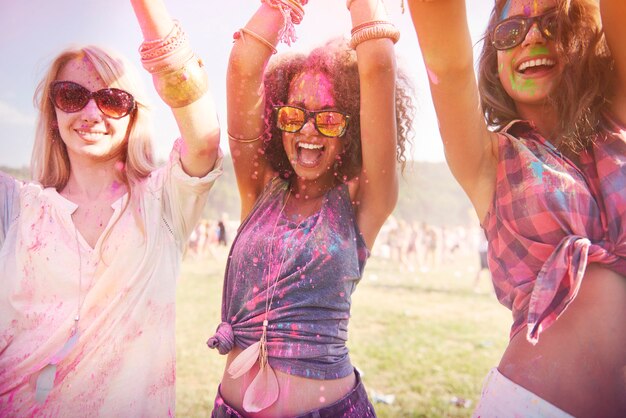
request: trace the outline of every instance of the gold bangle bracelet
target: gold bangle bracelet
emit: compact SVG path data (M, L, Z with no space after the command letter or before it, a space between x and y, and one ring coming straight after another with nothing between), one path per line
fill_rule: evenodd
M262 138L263 135L262 134L254 138L249 139L241 138L242 139L233 136L232 134L228 133L228 138L236 142L243 143L252 143L257 141Z
M177 108L186 106L196 101L208 91L208 75L204 70L202 61L194 55L185 63L180 68L167 72L160 72L153 75L153 81L159 95L166 104L173 108Z

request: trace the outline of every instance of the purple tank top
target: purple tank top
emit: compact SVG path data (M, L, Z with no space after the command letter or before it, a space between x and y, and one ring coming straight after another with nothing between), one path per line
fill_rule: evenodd
M267 335L269 362L272 367L286 373L314 379L334 379L344 377L353 372L346 345L352 293L361 277L369 252L357 226L347 186L341 185L328 191L324 197L321 209L300 223L292 222L282 211L289 183L276 177L267 186L250 214L240 227L231 249L225 275L222 305L222 321L216 333L209 341L209 346L218 349L221 354L227 354L235 344L243 349L260 340L269 291L271 302Z

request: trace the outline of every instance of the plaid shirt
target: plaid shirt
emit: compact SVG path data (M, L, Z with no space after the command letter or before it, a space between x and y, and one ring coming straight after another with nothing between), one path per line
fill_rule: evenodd
M514 121L499 133L499 158L495 196L483 225L489 244L489 263L497 296L501 303L511 309L514 321L511 331L511 337L527 326L527 340L536 344L541 332L549 327L567 307L578 293L587 265L594 262L612 265L619 261L613 250L615 246L608 233L607 214L597 198L593 178L585 172L595 166L592 156L586 156L588 162L582 171L541 136L528 122ZM620 197L615 190L607 190L607 195L620 201L605 201L617 211L621 209L623 219L626 206L623 191ZM615 181L614 187L624 189L624 168L619 182ZM620 233L624 248L624 235ZM606 169L596 179L602 178ZM622 162L626 153L621 153Z
M605 234L606 248L613 256L607 262L607 267L626 277L626 127L621 126L609 115L605 115L603 130L590 150L581 156L581 166L588 180L601 209L601 220Z

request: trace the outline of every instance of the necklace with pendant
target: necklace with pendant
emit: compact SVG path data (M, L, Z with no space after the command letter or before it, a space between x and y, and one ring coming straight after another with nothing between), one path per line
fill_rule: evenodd
M272 267L275 263L276 229L291 195L291 188L289 188L284 202L278 214L271 234L268 261L268 285L266 295L265 313L262 325L262 333L259 341L249 346L238 355L228 368L228 372L233 379L239 378L251 369L255 363L259 362L259 371L244 393L243 404L244 410L248 412L258 412L270 406L278 399L279 387L275 372L268 362L267 333L269 322L269 316L277 286L283 267L287 253L294 253L294 248L290 248L290 244L295 242L299 229L306 217L302 218L296 225L291 235L282 242L283 247L276 272L272 275Z

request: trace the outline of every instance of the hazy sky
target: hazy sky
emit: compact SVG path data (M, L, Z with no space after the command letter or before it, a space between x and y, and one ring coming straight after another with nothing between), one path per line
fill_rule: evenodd
M139 66L138 47L143 39L128 0L0 0L0 153L0 165L15 167L24 166L29 163L34 133L35 110L32 103L34 90L52 57L63 48L71 44L96 43L118 50ZM233 33L244 25L259 4L259 0L165 0L172 16L180 20L191 40L192 47L204 61L208 70L212 93L216 100L225 135L225 73ZM443 154L425 72L409 13L401 14L400 0L386 0L386 5L393 21L401 32L401 38L396 47L399 61L412 77L417 91L418 114L415 122L416 136L412 158L419 160L443 161ZM311 0L306 7L305 20L297 28L298 41L291 49L308 50L335 36L350 36L350 21L344 0ZM172 114L154 92L149 75L142 69L147 89L151 94L156 153L158 158L165 158L178 133ZM488 14L493 2L489 0L468 0L468 13L474 42L478 41L486 25ZM222 149L227 152L227 142L223 134ZM278 48L280 52L290 49L282 43Z

